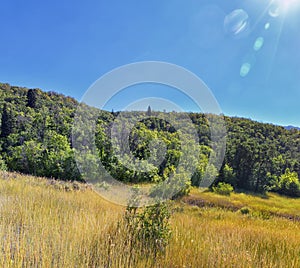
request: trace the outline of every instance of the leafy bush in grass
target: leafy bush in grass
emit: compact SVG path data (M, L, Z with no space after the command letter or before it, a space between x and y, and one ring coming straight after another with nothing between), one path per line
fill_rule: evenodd
M129 247L132 249L129 251L134 251L143 256L148 256L152 255L154 261L157 256L165 252L166 247L169 243L171 232L169 220L171 215L169 205L165 202L157 202L156 204L142 208L138 208L139 201L139 190L134 188L134 192L130 201L127 206L125 216L124 214L125 225L130 243Z
M251 210L251 209L247 207L243 207L240 209L240 213L244 215L249 214L250 214Z
M212 189L213 192L221 195L230 195L233 191L234 190L232 185L227 183L221 182L220 182L216 185L218 186L213 186Z

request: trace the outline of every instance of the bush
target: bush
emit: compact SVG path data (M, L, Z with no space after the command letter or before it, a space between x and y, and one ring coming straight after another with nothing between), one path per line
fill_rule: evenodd
M0 156L0 170L5 171L7 171L7 166L4 160L3 161L1 154Z
M250 208L246 207L244 207L240 209L241 214L245 215L250 213L251 212Z
M278 189L279 188L278 192L285 195L295 197L300 197L300 183L298 178L298 174L296 172L292 172L288 169L286 169L285 173L280 176L279 185Z
M175 174L161 183L156 184L151 188L150 195L153 199L154 198L162 200L170 199L174 200L189 194L191 186L191 182L187 174L183 173L178 173L180 174Z
M125 227L127 231L128 237L127 241L131 241L129 247L134 249L134 251L142 256L146 256L152 255L154 261L157 256L165 252L166 247L169 243L171 233L169 221L171 215L169 206L164 202L158 202L155 204L147 207L141 208L137 208L139 201L139 193L138 189L134 189L133 195L126 209L126 212L124 216ZM129 251L133 251L132 249Z
M233 191L234 190L232 185L228 184L229 183L219 182L217 185L212 187L212 191L218 194L223 195L230 195Z
M254 211L252 214L251 212L251 216L265 220L269 220L271 217L271 213L268 211L264 210L260 210L258 211Z

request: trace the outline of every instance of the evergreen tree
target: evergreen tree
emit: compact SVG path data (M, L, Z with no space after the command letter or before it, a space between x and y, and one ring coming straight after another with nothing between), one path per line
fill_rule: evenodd
M27 93L27 106L34 109L35 107L36 109L36 105L37 97L36 90L32 89L29 89Z
M1 120L1 137L3 137L5 138L13 132L13 124L14 126L13 118L11 112L8 107L6 103L5 102L3 109Z
M147 116L151 116L152 112L150 105L149 105L147 109Z

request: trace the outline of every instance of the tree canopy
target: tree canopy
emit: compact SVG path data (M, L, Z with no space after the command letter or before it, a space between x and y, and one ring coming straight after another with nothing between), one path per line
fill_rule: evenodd
M212 186L216 186L220 182L230 183L235 189L242 189L258 192L273 191L292 196L298 196L300 189L299 183L300 167L300 131L295 129L288 130L281 126L256 122L249 119L233 117L222 116L226 123L227 135L227 143L224 163L219 171L208 161L209 157L215 153L217 144L213 144L210 135L210 120L217 120L220 115L196 113L187 113L189 117L195 126L199 137L199 141L195 149L198 153L196 159L190 158L186 164L194 166L194 172L191 178L184 178L187 187L191 184L200 185L206 170L215 180ZM36 175L57 178L67 180L82 180L83 178L75 163L75 151L72 145L72 126L78 103L75 99L53 92L44 92L39 89L29 89L0 83L0 99L1 127L0 144L1 168ZM155 182L165 180L177 167L184 149L177 130L170 122L175 118L175 112L165 113L171 120L164 120L155 116L157 114L149 106L146 112L149 118L139 120L131 130L128 141L131 153L136 159L149 161L138 171L131 169L132 162L130 158L118 158L111 135L111 126L118 116L118 112L111 112L94 109L97 118L95 136L97 155L89 155L89 161L92 165L100 159L106 170L114 177L125 182ZM126 136L121 125L117 131L120 138L117 142L125 142ZM81 134L74 132L78 137L84 149L85 141ZM138 119L141 112L132 112ZM161 143L154 146L156 139ZM129 124L125 119L124 124Z

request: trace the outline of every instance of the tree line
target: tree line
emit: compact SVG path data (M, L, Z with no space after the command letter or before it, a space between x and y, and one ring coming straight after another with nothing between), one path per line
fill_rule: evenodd
M300 131L295 129L288 130L281 126L256 122L249 119L223 116L226 125L227 139L225 158L220 170L209 162L209 157L216 153L217 149L211 140L210 123L217 120L220 115L196 113L186 113L197 130L199 140L194 150L198 152L196 157L188 159L186 165L193 165L194 171L191 177L186 176L182 173L183 180L187 188L191 185L197 186L201 184L206 170L214 180L213 186L220 182L225 182L230 184L236 189L259 192L273 191L292 196L300 196L300 185L299 181L300 169ZM72 145L72 128L77 107L79 103L74 99L54 92L44 92L39 89L30 89L12 86L8 84L0 84L0 109L1 117L0 152L0 168L40 176L50 177L66 180L83 180L84 174L78 170L75 160L75 150ZM132 129L129 136L129 148L136 159L152 159L153 164L147 163L140 172L130 168L132 160L124 158L120 161L113 147L111 133L111 127L120 113L93 109L93 113L97 117L95 137L97 155L88 155L91 165L100 159L108 172L114 177L122 181L131 183L150 182L158 182L166 180L177 168L184 148L178 132L170 122L179 115L174 112L167 113L169 120L164 120L155 116L155 112L149 106L146 112L147 118L142 117L142 112L131 112L134 117L141 118ZM159 139L165 145L164 158L155 166L155 160L161 158L160 146L151 146L151 141ZM87 146L82 134L75 131L75 135L83 146ZM122 127L119 125L118 133L122 134ZM130 123L125 120L124 124Z

